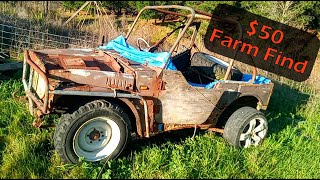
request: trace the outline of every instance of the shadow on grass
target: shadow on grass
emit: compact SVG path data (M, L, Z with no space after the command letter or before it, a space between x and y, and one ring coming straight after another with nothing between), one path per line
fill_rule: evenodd
M303 121L304 118L296 114L299 108L307 103L310 95L303 93L284 84L280 84L279 82L274 82L274 90L269 103L268 109L264 112L269 120L269 127L268 134L272 134L280 131L284 129L288 126L295 127L299 121Z
M129 142L127 146L121 154L121 157L125 157L129 155L130 153L134 151L139 152L143 150L143 149L147 147L151 147L154 145L160 146L166 143L170 142L176 144L180 144L187 139L193 137L193 135L197 136L199 135L203 135L208 131L197 129L195 134L194 132L194 128L185 128L187 129L175 130L161 133L156 135L149 138L141 139L135 139ZM222 136L218 133L214 133L216 134Z
M136 139L129 142L126 147L116 160L112 160L111 163L111 167L112 171L111 178L128 178L133 172L131 167L134 162L134 158L133 157L134 153L139 153L143 151L143 150L147 148L151 148L156 145L157 146L161 146L167 143L182 144L186 139L191 138L193 135L197 136L202 135L206 133L206 131L204 130L197 129L195 134L194 132L194 128L186 128L188 129L184 129L167 132L164 132L160 134L143 139ZM167 147L161 147L165 149Z
M4 136L0 136L0 165L2 162L3 152L5 149L6 145L5 141L5 137Z

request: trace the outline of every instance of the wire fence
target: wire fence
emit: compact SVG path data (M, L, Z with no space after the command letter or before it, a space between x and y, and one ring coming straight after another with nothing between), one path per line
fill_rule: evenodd
M43 31L28 29L0 23L0 52L10 52L10 57L15 58L20 58L23 51L23 49L36 49L59 48L93 48L98 46L100 37L94 34L84 33L73 34L70 36L63 36L58 34L48 33L48 31Z

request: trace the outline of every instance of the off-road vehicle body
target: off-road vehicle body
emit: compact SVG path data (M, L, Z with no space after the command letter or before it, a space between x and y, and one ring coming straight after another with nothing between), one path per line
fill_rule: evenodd
M181 28L178 37L161 66L155 66L151 64L134 61L121 55L115 50L102 48L98 49L63 49L25 50L24 55L23 82L26 95L29 100L28 104L31 114L37 117L36 126L40 126L44 115L54 113L62 113L60 121L56 127L54 137L55 148L64 161L74 163L78 162L79 157L83 157L88 161L97 161L115 158L119 155L133 132L139 138L147 137L162 132L186 128L197 128L213 130L223 133L226 140L233 145L247 147L261 143L267 132L267 121L264 115L258 110L267 108L273 89L273 83L269 80L258 83L255 68L252 75L243 74L237 69L233 67L233 59L229 64L205 53L198 52L192 53L191 49L196 47L194 41L200 25L200 20L210 20L211 15L188 7L171 5L173 6L147 6L140 11L124 40L128 38L142 12L146 10L155 10L163 13L187 18L187 20ZM173 55L182 37L190 27L195 27L188 47L184 46L184 50ZM154 53L161 41L141 52ZM217 81L218 71L222 71L225 75ZM168 69L169 64L175 66L176 70ZM184 10L184 13L179 13L173 10Z

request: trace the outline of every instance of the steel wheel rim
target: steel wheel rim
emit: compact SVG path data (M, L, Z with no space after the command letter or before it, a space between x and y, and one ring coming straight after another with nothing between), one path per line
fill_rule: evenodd
M256 146L260 144L265 137L267 132L267 121L264 119L260 117L250 120L250 121L245 127L240 135L239 140L239 144L245 148L247 148L251 146Z
M73 138L73 149L75 153L79 157L84 157L85 160L94 162L95 161L99 161L111 155L111 154L117 147L120 142L120 128L115 122L110 119L106 117L98 117L89 120L79 127L75 134Z

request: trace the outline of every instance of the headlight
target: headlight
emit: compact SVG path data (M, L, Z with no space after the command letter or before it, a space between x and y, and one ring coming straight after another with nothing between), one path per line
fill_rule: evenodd
M33 74L32 84L32 88L36 93L39 97L41 100L44 97L45 93L45 87L46 85L44 80L37 72L33 70L34 76Z

